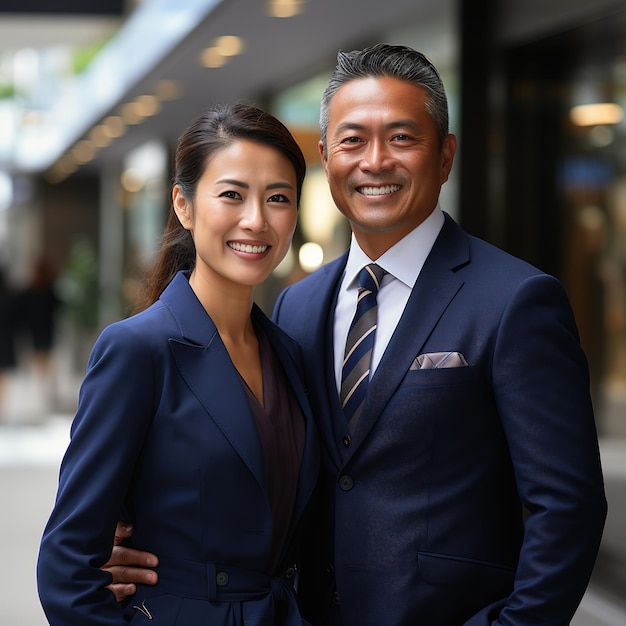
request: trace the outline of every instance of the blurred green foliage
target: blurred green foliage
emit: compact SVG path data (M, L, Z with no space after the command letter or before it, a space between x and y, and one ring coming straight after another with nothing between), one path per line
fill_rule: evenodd
M71 320L77 329L88 331L97 329L99 292L98 285L98 257L95 247L88 237L84 235L79 235L72 244L66 266L59 280L59 286L60 294Z

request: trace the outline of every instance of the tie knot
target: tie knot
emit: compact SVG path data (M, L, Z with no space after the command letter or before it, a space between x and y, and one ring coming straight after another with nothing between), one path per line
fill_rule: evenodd
M359 276L359 289L366 289L372 291L373 293L377 293L380 287L381 282L384 276L387 272L375 263L371 263L361 269Z

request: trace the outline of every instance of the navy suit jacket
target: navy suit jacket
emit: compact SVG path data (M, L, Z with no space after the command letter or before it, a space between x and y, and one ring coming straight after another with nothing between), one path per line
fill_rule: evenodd
M44 533L38 564L39 591L44 609L52 626L121 625L132 619L132 624L189 624L236 625L244 618L253 625L302 624L292 611L293 621L281 620L273 614L275 598L289 592L274 582L269 596L264 575L272 544L272 516L266 488L264 454L250 407L241 382L214 325L190 287L186 275L178 274L156 303L142 313L107 327L95 344L81 390L78 409L71 431L71 441L62 464L56 504ZM293 539L317 479L319 448L309 403L302 381L300 348L254 306L252 317L267 335L297 398L305 418L306 436L290 535ZM158 554L160 581L156 587L140 588L124 615L110 590L103 588L111 582L111 575L99 569L110 557L115 526L125 506L134 526L133 546ZM295 556L284 551L285 565Z
M606 506L586 364L567 297L556 279L480 240L469 236L446 215L445 224L422 270L394 334L371 381L366 405L350 441L338 398L333 370L332 326L334 306L346 259L345 255L283 292L276 303L275 320L300 343L306 356L306 375L322 443L322 464L319 497L310 562L302 565L300 592L305 617L316 624L339 623L344 626L446 626L500 624L524 626L568 625L586 588L597 553L606 514ZM419 354L460 351L468 366L443 369L411 369ZM329 607L340 614L340 623L327 616Z

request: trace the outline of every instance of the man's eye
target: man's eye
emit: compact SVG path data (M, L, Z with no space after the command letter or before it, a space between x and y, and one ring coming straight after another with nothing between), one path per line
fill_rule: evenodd
M410 139L409 135L405 134L397 134L399 135L395 135L393 139L396 141L405 141Z
M352 143L352 144L361 142L361 139L358 137L348 137L342 140L343 143Z

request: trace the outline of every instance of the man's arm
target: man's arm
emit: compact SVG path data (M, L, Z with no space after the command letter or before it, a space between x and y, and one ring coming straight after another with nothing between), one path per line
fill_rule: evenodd
M150 568L158 566L158 558L154 554L122 546L123 541L132 535L132 526L124 522L118 522L115 534L114 545L110 559L101 569L109 572L113 577L113 583L107 587L113 592L119 603L136 592L136 584L152 585L156 584L158 577L157 573Z
M496 620L469 620L472 626L487 624L569 624L587 587L598 552L607 511L586 359L580 345L573 314L563 288L554 278L538 275L523 281L502 317L493 358L493 390L515 473L520 500L528 512L513 591Z

